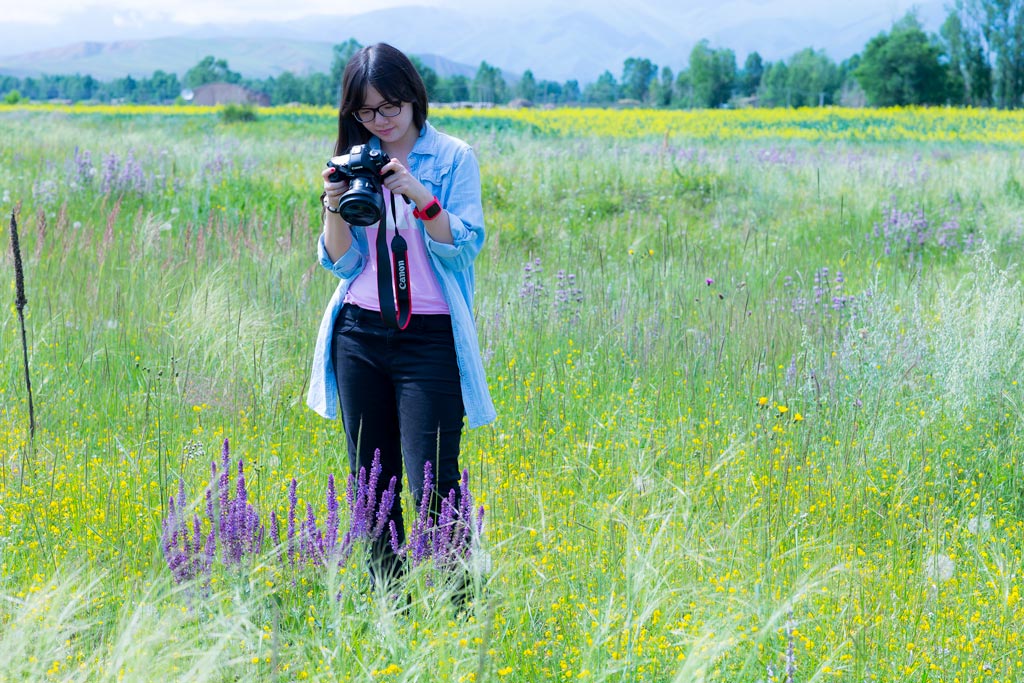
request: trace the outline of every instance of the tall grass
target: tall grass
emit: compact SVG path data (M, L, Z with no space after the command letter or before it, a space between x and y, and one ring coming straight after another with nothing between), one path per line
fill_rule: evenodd
M210 586L175 586L160 553L160 524L180 480L196 499L224 437L245 463L252 504L283 519L292 477L302 502L321 501L328 474L347 476L343 434L303 406L314 331L334 282L314 265L319 166L330 152L330 122L305 115L230 125L214 116L100 115L17 111L4 114L0 138L0 210L19 202L38 431L29 439L13 307L0 314L0 680L605 680L610 681L1017 680L1023 667L1021 405L1019 342L1023 309L1018 268L1020 155L1013 148L949 143L743 142L664 136L618 138L565 135L450 118L446 129L470 140L481 160L489 238L477 265L477 319L499 421L465 435L463 457L488 523L468 607L456 612L447 589L422 570L406 579L407 601L373 591L358 559L333 572L280 576L273 553L240 570L216 569Z

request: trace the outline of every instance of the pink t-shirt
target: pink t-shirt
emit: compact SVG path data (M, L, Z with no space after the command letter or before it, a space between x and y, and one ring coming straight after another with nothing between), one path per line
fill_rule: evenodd
M412 314L450 314L449 309L429 260L424 237L412 213L412 207L399 196L395 200L398 228L407 245L411 308ZM378 224L365 228L369 249L368 261L350 285L344 301L369 310L380 311L377 277L377 248ZM390 191L383 188L387 227L388 258L394 268L390 246L394 233L390 208Z

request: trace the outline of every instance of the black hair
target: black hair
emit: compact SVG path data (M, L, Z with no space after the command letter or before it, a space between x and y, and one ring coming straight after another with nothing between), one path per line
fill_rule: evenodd
M411 102L413 109L413 124L418 132L426 121L428 108L426 88L419 73L409 58L401 51L386 43L378 43L363 48L354 54L347 63L343 74L339 116L339 132L334 155L344 154L354 145L368 142L370 135L363 125L355 120L353 113L363 106L367 86L373 86L387 102L398 103Z

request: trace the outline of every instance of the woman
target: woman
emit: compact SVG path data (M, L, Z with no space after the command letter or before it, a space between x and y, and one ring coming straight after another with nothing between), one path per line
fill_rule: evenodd
M346 155L355 144L382 150L390 159L381 169L388 236L398 230L408 245L407 267L402 269L410 285L412 314L403 330L381 316L381 300L390 316L394 300L390 280L378 283L377 238L381 223L365 227L348 224L340 213L340 203L350 184L343 177L332 180L333 168L323 168L324 227L318 246L319 263L341 280L323 316L316 344L308 403L320 415L334 419L340 402L351 471L370 468L375 451L379 449L382 466L378 487L382 491L394 476L401 491L403 461L414 501L422 500L425 463L432 462L437 497L458 490L460 471L458 460L464 415L471 428L489 423L496 416L486 383L473 316L474 261L484 242L480 173L476 158L467 143L436 131L427 120L427 98L424 83L410 60L400 51L384 43L363 48L349 60L344 72L335 156ZM393 576L401 566L385 537L376 542L372 567L375 576ZM405 533L399 498L391 513L402 545ZM388 265L390 253L381 261L381 271Z

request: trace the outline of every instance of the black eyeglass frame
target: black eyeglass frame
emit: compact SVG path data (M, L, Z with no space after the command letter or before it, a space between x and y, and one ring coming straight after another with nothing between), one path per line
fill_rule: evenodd
M402 111L403 105L400 103L386 102L376 107L372 108L368 107L362 107L352 112L353 118L360 123L370 123L379 115L384 118L392 118L398 116ZM368 118L360 118L360 112L367 111L373 112ZM396 108L393 113L386 113L381 110L392 107Z

